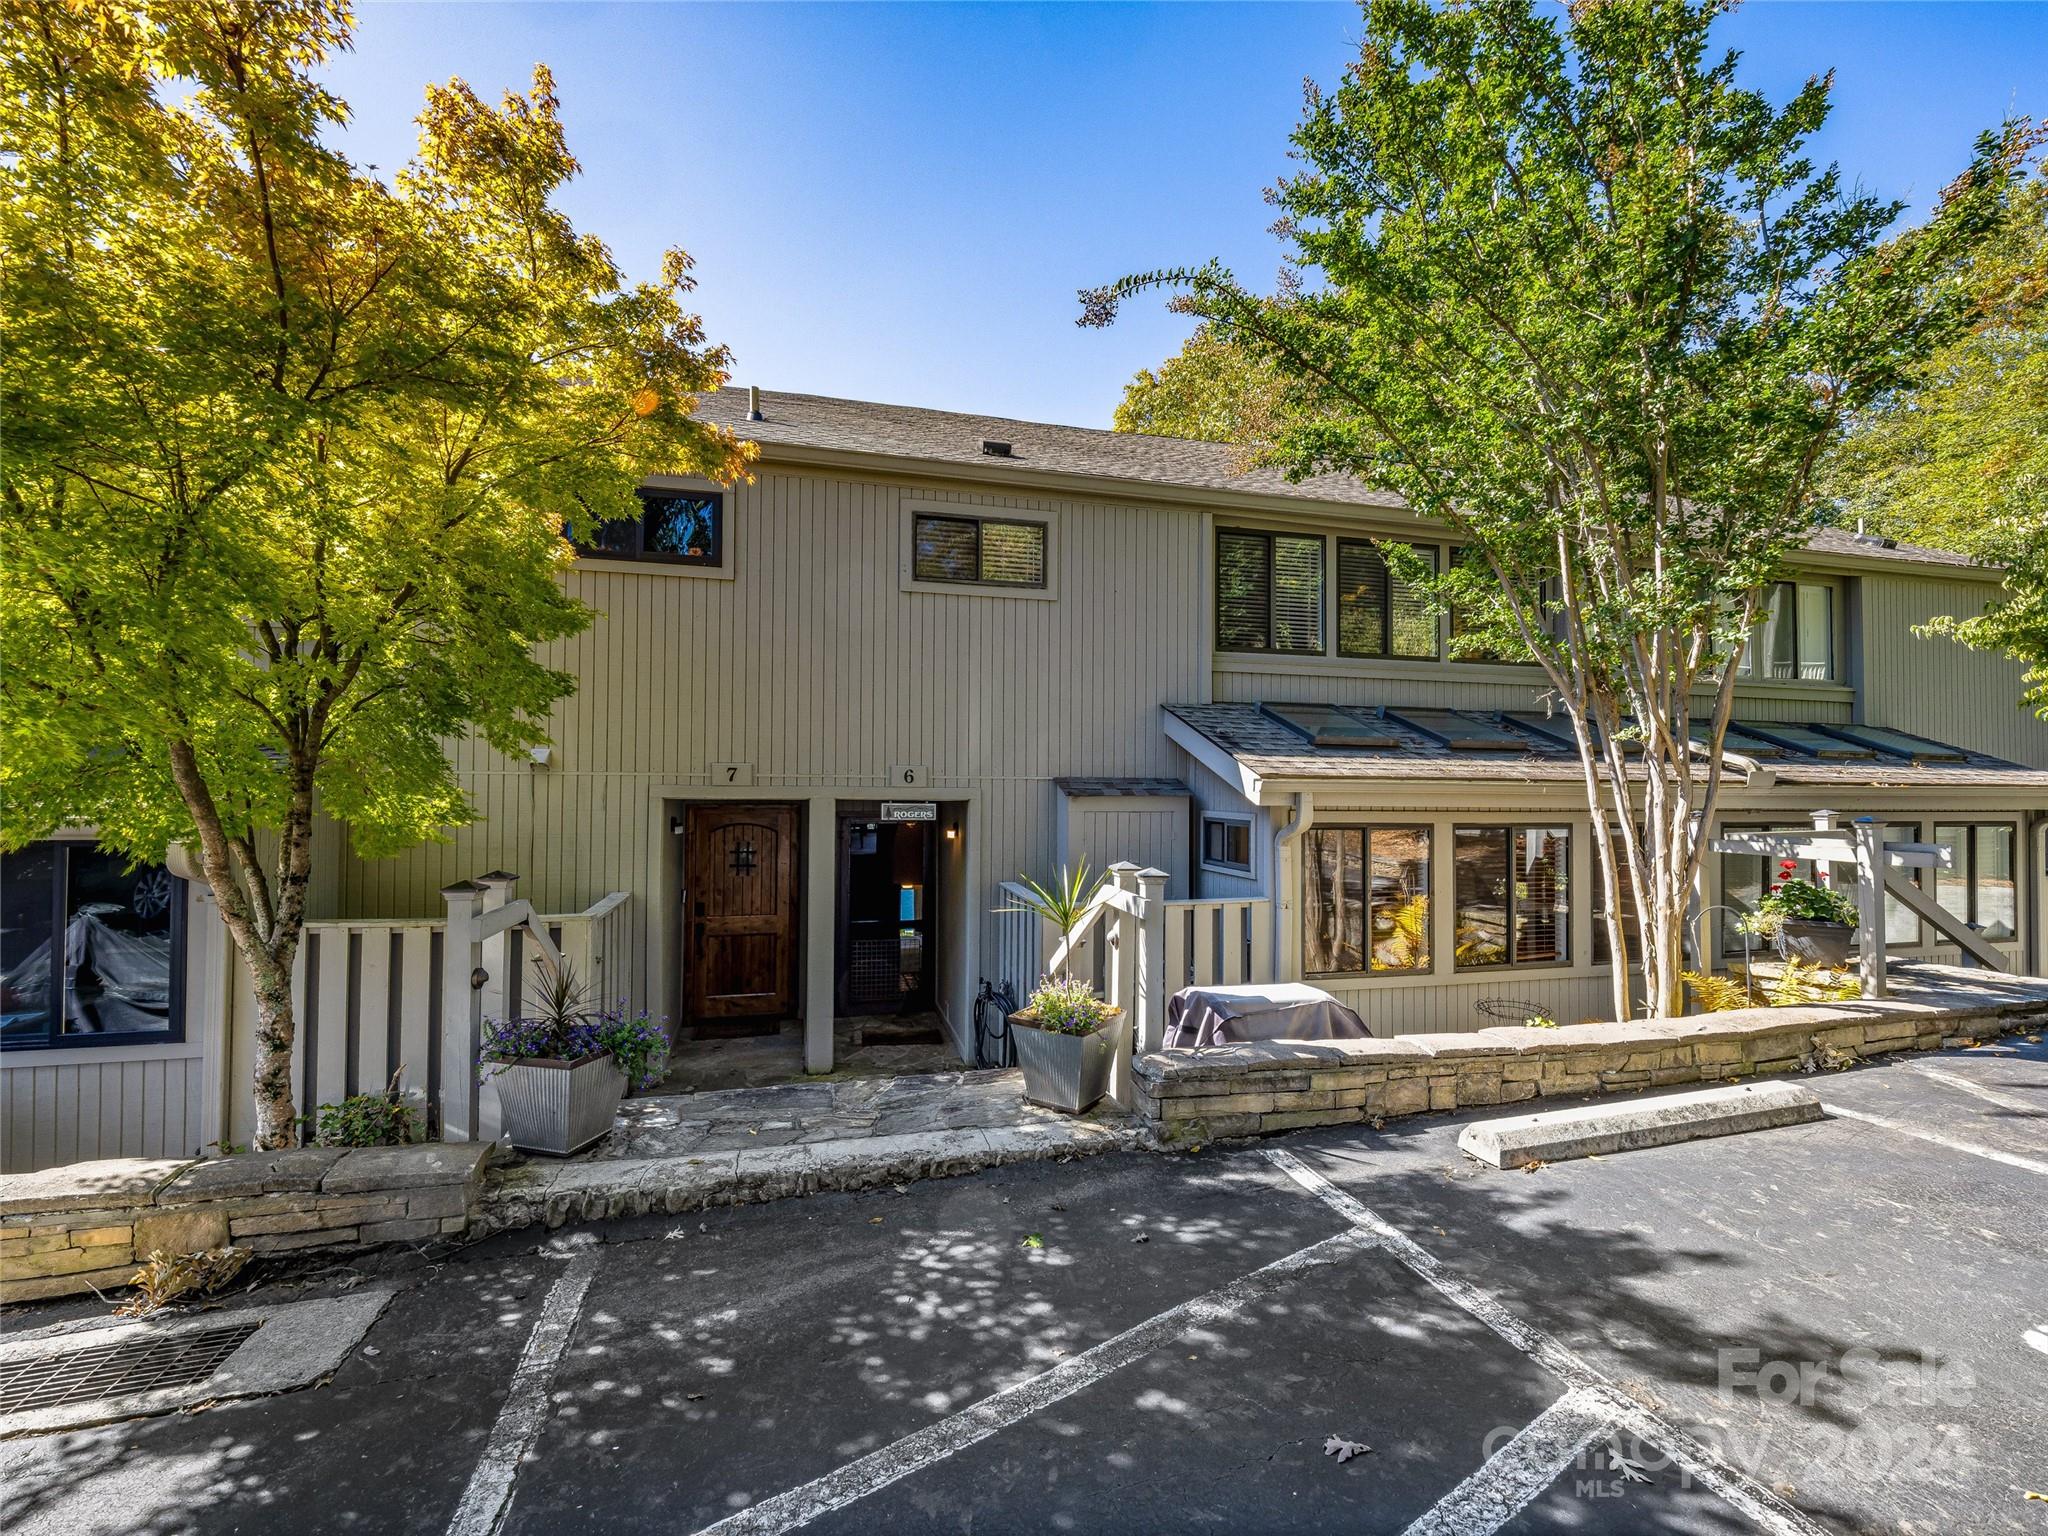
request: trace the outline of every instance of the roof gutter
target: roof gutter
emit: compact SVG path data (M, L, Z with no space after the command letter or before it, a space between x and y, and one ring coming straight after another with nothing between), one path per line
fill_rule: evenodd
M1275 833L1270 873L1273 913L1273 961L1274 979L1283 979L1288 956L1299 953L1289 947L1297 916L1297 901L1287 893L1299 891L1300 881L1283 881L1281 877L1283 854L1314 822L1314 800L1312 792L1298 792L1293 795L1293 808L1289 820Z

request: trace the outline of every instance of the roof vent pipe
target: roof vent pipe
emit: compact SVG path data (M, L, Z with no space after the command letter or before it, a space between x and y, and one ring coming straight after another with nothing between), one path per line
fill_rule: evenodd
M760 390L758 386L749 385L748 390L748 402L747 421L758 422L764 420L760 404Z
M986 456L1007 458L1013 455L1012 444L1006 441L983 439L980 444L982 454Z

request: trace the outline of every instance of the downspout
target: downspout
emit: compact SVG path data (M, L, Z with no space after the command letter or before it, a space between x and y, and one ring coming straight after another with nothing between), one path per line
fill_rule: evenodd
M1314 817L1313 796L1306 791L1293 794L1293 808L1289 819L1276 833L1273 842L1269 877L1273 902L1273 980L1282 980L1291 955L1298 959L1298 947L1289 947L1297 905L1293 892L1298 891L1299 882L1283 883L1281 873L1283 852L1313 825Z

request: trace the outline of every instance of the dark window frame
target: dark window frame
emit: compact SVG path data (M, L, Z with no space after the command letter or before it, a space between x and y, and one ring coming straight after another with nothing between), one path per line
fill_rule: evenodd
M635 519L622 519L603 525L608 528L625 525L634 529L631 548L603 547L568 534L581 560L669 565L701 569L722 569L724 562L727 507L724 492L642 486L636 493L642 503L641 515ZM699 555L647 549L649 524L657 515L657 504L682 500L709 503L711 535L709 552Z
M1328 540L1325 535L1263 529L1217 527L1212 548L1215 564L1212 596L1214 604L1213 647L1220 654L1278 657L1327 657L1330 653L1329 591L1330 583ZM1226 644L1221 586L1223 578L1222 552L1225 539L1251 540L1262 544L1265 586L1265 609L1263 617L1263 645L1249 646ZM1315 646L1280 646L1276 643L1276 541L1285 539L1316 546Z
M185 1043L187 1020L187 929L188 881L165 872L170 882L169 925L170 969L166 1028L158 1030L133 1030L67 1034L60 1029L65 1009L61 998L69 986L68 979L52 978L53 1002L41 1036L0 1036L0 1053L82 1049L106 1049ZM24 844L21 852L43 845L57 850L50 890L51 946L62 944L68 928L72 853L78 850L99 851L96 844L87 839L57 838Z
M1250 877L1253 873L1254 850L1252 842L1253 820L1249 815L1217 812L1203 814L1200 819L1200 863L1204 869L1232 875ZM1221 828L1241 830L1244 834L1245 858L1241 864L1225 857L1213 857L1209 851L1209 830L1212 825Z
M1311 868L1305 842L1302 860L1301 964L1304 978L1340 978L1366 980L1385 978L1410 978L1437 974L1435 942L1437 841L1435 824L1429 821L1411 822L1392 821L1364 823L1323 823L1309 830L1323 836L1357 834L1360 841L1360 867L1364 883L1364 925L1360 949L1364 967L1358 970L1311 970L1308 952L1311 908ZM1429 921L1425 936L1424 953L1418 964L1407 966L1375 966L1372 926L1373 901L1372 884L1373 841L1375 833L1399 833L1420 836L1423 848L1423 896L1428 905Z
M1444 651L1443 625L1437 615L1431 615L1431 648L1426 655L1394 650L1395 612L1399 580L1378 549L1380 542L1408 542L1338 537L1336 544L1334 589L1336 594L1335 652L1341 659L1430 663L1442 662ZM1346 648L1345 606L1348 589L1343 579L1346 552L1367 551L1379 564L1382 586L1380 649L1376 651L1357 651ZM1441 549L1434 544L1413 544L1409 545L1429 558L1433 573L1441 570Z
M1019 517L920 509L911 513L911 574L915 583L956 587L1004 589L1022 591L1046 591L1050 576L1050 524L1043 520ZM991 578L985 574L983 529L991 525L1035 530L1038 538L1039 574L1037 581L1013 581ZM918 547L921 527L928 523L953 523L972 527L974 535L974 567L977 574L971 578L926 573L920 566Z
M1451 891L1453 933L1452 972L1469 975L1511 971L1522 972L1571 969L1574 964L1573 930L1576 925L1578 878L1574 868L1577 825L1567 822L1521 821L1505 823L1455 823L1451 830ZM1506 840L1507 881L1503 895L1504 957L1498 961L1474 963L1458 961L1455 938L1460 912L1458 888L1458 851L1461 834L1502 833ZM1564 901L1559 928L1558 957L1551 960L1523 961L1516 958L1522 904L1516 894L1515 844L1517 836L1534 832L1562 832L1564 844Z

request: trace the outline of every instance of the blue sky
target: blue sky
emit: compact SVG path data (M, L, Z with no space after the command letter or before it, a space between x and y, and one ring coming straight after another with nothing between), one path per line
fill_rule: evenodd
M1351 4L603 4L532 0L523 4L363 3L354 53L335 62L329 79L354 108L349 151L386 168L406 158L424 81L461 75L486 94L525 85L536 59L553 66L582 176L564 198L578 225L605 238L632 275L653 275L663 247L679 243L696 257L706 325L736 352L735 383L1105 426L1130 374L1172 353L1189 326L1152 300L1132 305L1110 331L1077 330L1074 290L1133 271L1219 258L1263 284L1279 266L1261 190L1280 174L1304 76L1330 81L1354 51L1359 15ZM1837 69L1837 112L1816 148L1869 189L1925 207L1965 160L1973 134L2013 111L2048 117L2048 3L1828 3L1758 0L1722 24L1750 82L1781 100L1815 70Z

